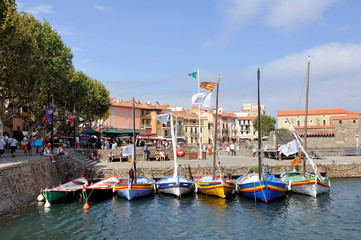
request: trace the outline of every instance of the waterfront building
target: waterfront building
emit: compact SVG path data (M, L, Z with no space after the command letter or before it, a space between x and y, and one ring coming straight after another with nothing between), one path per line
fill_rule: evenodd
M200 140L202 144L209 144L208 125L208 118L201 116L201 124L199 128L199 115L189 109L186 109L181 111L172 111L173 120L175 129L174 130L176 134L177 139L183 139L188 144L197 144L199 141L199 130L201 134L201 138Z
M361 126L360 113L348 111L343 108L334 108L330 109L312 109L308 110L307 135L313 146L322 147L351 147L359 145L359 136L361 136ZM285 118L287 118L294 127L300 136L304 136L304 132L305 110L280 110L278 113L278 128L290 129Z
M164 133L163 124L157 121L154 117L155 115L165 113L170 113L169 105L161 105L157 103L153 105L150 102L143 104L138 100L136 100L135 105L135 128L137 132L144 133L152 133L158 136L163 137ZM113 128L121 132L129 129L133 129L133 109L132 111L133 104L133 100L121 100L114 98L111 103L110 114L109 118L104 121L103 126L107 129Z

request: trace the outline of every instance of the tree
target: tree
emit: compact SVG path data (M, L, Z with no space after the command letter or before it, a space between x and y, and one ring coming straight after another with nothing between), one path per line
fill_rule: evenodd
M261 115L261 126L262 136L263 136L267 135L264 133L269 132L275 130L275 127L276 121L273 117L266 115ZM254 129L258 130L258 119L257 117L253 123L253 125Z

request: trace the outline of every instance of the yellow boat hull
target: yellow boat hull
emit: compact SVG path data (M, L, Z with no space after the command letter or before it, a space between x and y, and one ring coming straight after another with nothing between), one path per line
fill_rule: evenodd
M198 191L201 193L208 195L210 195L222 198L226 198L228 194L230 194L234 188L234 181L225 181L224 180L223 185L221 181L214 181L210 182L198 181L194 181L197 186Z

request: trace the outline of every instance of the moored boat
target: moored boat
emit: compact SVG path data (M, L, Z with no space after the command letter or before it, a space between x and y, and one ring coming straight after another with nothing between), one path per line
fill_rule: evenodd
M173 147L174 163L174 168L173 175L160 179L157 183L158 188L160 192L167 194L171 194L177 196L175 197L179 197L184 194L191 192L192 188L193 188L194 182L184 177L180 177L178 172L178 168L176 150L176 142L174 134L174 132L175 131L171 130L172 142ZM171 127L172 130L173 129L173 117L172 117L171 113L169 114L164 114L158 115L157 114L156 119L164 124L167 123L169 116L170 116Z
M128 179L124 179L114 185L113 191L115 191L118 196L125 198L128 200L133 200L133 199L147 196L153 194L154 189L155 181L154 179L142 176L138 176L140 177L137 177L135 183L133 183Z
M320 194L326 192L330 190L330 179L326 178L321 179L316 173L316 175L312 173L305 173L304 177L301 172L296 171L292 171L290 172L286 172L281 174L281 179L287 183L288 183L288 190L294 192L311 196L316 197Z
M114 176L113 176L106 178L88 186L84 186L82 193L84 201L90 200L103 199L108 198L114 195L113 188L115 183L119 182L118 178Z
M281 179L288 183L288 189L294 192L304 194L315 197L319 194L329 191L331 186L330 181L328 178L322 176L319 172L317 167L309 155L307 151L307 133L308 111L308 102L309 82L310 60L310 56L308 59L307 83L306 96L305 119L304 124L304 139L303 143L302 140L288 119L286 118L287 123L288 123L293 134L297 142L298 146L302 152L304 157L303 162L302 173L295 170L290 172L286 172L281 174ZM306 173L306 160L310 163L312 167L313 173Z
M254 198L256 200L260 200L266 203L270 201L284 196L287 188L287 183L275 177L273 174L269 175L267 173L267 166L265 166L265 175L261 177L261 181L258 173L248 173L240 177L236 181L236 185L237 193L250 198Z
M197 191L202 193L208 195L216 196L221 198L225 198L231 193L234 188L235 184L235 181L228 178L225 178L217 176L215 178L208 176L198 176L193 178L194 183L195 181L196 191Z
M258 173L249 174L248 173L240 177L236 180L236 188L238 193L247 197L253 198L256 200L260 200L266 203L274 199L284 196L286 190L287 184L281 180L277 178L272 174L268 176L267 166L266 164L264 173L262 173L263 170L262 155L259 151L258 154ZM261 123L260 86L260 71L259 68L257 72L258 86L258 123ZM262 131L261 124L258 124L258 149L262 149Z
M41 191L45 198L47 202L51 203L52 202L59 201L72 200L79 196L78 194L83 188L84 187L88 185L88 181L83 176L82 178L78 178L69 182L66 183L50 189L46 189Z

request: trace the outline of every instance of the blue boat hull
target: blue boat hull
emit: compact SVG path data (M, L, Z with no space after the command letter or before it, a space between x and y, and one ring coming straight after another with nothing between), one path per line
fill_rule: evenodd
M128 200L133 200L133 199L147 196L153 194L154 190L155 181L153 179L149 178L141 177L137 177L137 183L134 183L130 185L128 185L128 179L123 180L118 183L117 182L114 186L114 190L118 196L125 198Z
M171 176L164 178L160 179L157 183L159 191L163 193L175 195L175 196L179 197L184 194L191 192L192 188L193 188L194 182L190 180L183 177L178 177Z
M267 177L267 181L263 181L255 180L253 179L258 179L258 174L253 174L253 176L247 174L242 176L236 180L237 188L237 192L241 195L268 203L270 201L284 196L285 192L286 192L287 184L274 176L273 174Z

